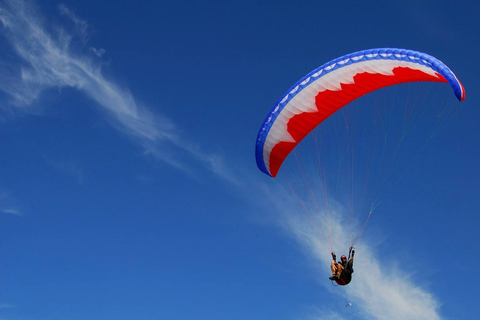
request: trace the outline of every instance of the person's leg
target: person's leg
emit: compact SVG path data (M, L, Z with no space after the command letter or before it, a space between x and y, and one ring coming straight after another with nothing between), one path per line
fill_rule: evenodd
M336 261L333 259L332 258L331 267L332 275L335 276L337 272L337 270Z
M338 263L337 266L337 274L336 274L340 279L343 269L343 268L342 264Z

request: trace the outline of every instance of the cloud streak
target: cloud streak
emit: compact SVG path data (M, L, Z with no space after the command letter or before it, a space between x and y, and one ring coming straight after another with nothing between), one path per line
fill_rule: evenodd
M0 214L15 215L19 216L22 215L22 211L17 208L13 203L15 202L6 190L0 189Z
M0 309L5 309L14 308L14 306L10 304L6 303L0 303Z
M0 208L0 212L6 214L17 215L21 215L21 212L19 210L11 208Z
M228 174L219 155L204 152L199 146L184 138L174 121L151 111L148 107L140 105L128 88L123 87L104 77L101 67L94 58L104 55L105 50L92 48L83 53L73 49L72 43L78 38L83 45L87 42L87 23L78 17L64 5L59 6L60 13L72 21L75 27L75 32L68 32L63 28L43 23L43 18L36 8L24 1L7 1L4 5L0 4L0 21L5 35L12 47L16 57L10 60L8 65L0 66L0 90L9 95L16 110L31 111L28 107L38 101L43 93L50 89L68 87L81 91L99 106L112 126L133 138L150 154L174 167L187 172L192 171L186 161L179 160L187 158L199 162L210 171L223 178L232 182L236 180Z
M60 161L51 159L45 156L45 160L47 164L60 171L72 177L77 181L79 185L82 185L85 178L84 170L79 166L75 163L70 161Z

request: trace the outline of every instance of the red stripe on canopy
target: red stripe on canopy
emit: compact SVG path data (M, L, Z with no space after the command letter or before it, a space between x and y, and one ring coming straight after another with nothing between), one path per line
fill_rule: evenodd
M287 125L287 130L296 142L280 142L274 146L270 154L270 172L273 178L276 176L280 167L287 156L304 137L323 121L335 112L347 104L363 95L384 87L402 83L419 81L448 82L444 77L439 74L436 77L421 71L412 69L407 67L397 67L393 69L393 75L374 74L365 72L354 75L354 84L341 84L342 90L334 91L328 90L318 93L315 100L318 112L307 112L296 115L291 118Z

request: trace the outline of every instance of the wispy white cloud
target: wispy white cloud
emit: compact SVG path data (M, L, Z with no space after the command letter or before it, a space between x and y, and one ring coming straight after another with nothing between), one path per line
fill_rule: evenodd
M54 160L48 157L44 157L47 164L60 171L72 177L81 185L84 181L85 177L84 171L79 165L72 161L62 161Z
M0 309L4 309L13 308L15 307L11 304L7 303L0 303Z
M106 50L102 48L98 49L94 48L95 47L90 47L90 51L98 57L102 57L106 52Z
M0 212L6 214L19 215L22 213L19 210L10 208L0 208Z
M101 109L113 126L133 138L145 148L146 152L171 165L187 172L191 171L185 159L195 160L211 171L223 178L234 181L223 165L223 160L219 155L205 152L200 147L184 137L174 121L155 113L149 108L138 103L130 90L104 77L101 66L89 52L93 52L98 57L104 54L104 49L90 48L83 53L73 49L72 43L78 38L82 41L86 41L88 24L64 5L59 6L60 13L71 20L75 26L75 32L69 32L62 28L44 23L41 13L27 1L7 1L6 4L0 4L0 21L3 26L3 33L11 44L16 55L0 72L0 90L12 97L12 103L19 110L26 110L48 90L54 88L70 87L79 90L94 101Z
M59 13L67 17L72 21L74 25L76 30L76 34L80 37L81 41L85 44L88 40L88 35L87 37L89 27L88 23L84 20L79 18L73 11L64 4L60 4L58 7Z
M11 195L6 191L2 189L0 189L0 213L11 215L22 215L22 211L15 204L15 202Z
M304 320L340 320L353 319L350 317L346 317L337 310L329 309L325 309L324 307L314 306L309 306L304 308L302 314L293 319Z
M337 312L332 310L324 310L320 309L315 311L315 313L310 315L307 319L310 320L333 320L331 319L340 320L344 320L348 319L341 315Z
M354 276L351 284L346 287L348 294L348 302L352 302L352 307L344 309L355 310L356 319L387 319L391 320L400 319L441 319L439 312L440 304L435 297L426 287L419 284L414 280L415 275L403 270L401 264L390 261L378 260L375 248L380 244L370 243L363 239L357 249L354 266ZM272 203L276 204L276 222L292 237L296 240L302 250L311 259L315 266L323 266L323 268L317 268L319 282L325 284L325 289L338 296L340 303L327 310L323 305L321 311L313 312L312 319L342 319L343 313L338 311L345 300L344 291L331 286L329 279L331 258L328 245L323 241L323 236L306 215L299 210L298 204L283 190L275 190ZM350 238L346 226L346 218L341 206L330 199L329 225L332 229L333 240L337 248L348 249Z

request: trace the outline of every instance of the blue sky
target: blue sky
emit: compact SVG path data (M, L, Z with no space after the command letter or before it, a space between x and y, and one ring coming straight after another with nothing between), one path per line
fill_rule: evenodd
M343 3L250 1L165 2L71 1L0 1L0 132L2 153L0 169L0 320L51 319L461 319L474 316L478 282L470 269L479 263L476 251L480 188L478 110L479 67L475 62L480 52L478 40L480 5L472 0L459 5L445 1ZM271 107L294 82L316 67L343 54L374 47L400 47L426 52L445 62L464 84L467 95L457 119L423 152L370 222L363 240L357 245L355 279L345 290L332 287L328 279L329 249L320 242L307 218L296 210L290 195L283 195L281 181L272 180L255 168L254 145L258 129ZM331 224L340 243L346 236L337 217Z

